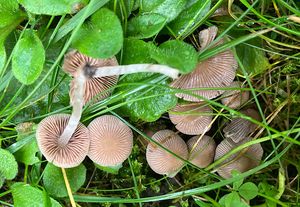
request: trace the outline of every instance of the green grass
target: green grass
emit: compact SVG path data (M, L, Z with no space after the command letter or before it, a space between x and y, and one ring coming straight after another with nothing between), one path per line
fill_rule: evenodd
M299 108L300 98L299 87L300 83L299 22L294 22L288 19L288 15L300 15L300 2L296 0L266 0L253 2L244 0L227 3L221 0L212 2L206 0L206 4L211 3L210 9L203 14L204 6L189 22L182 34L176 34L167 26L152 37L143 40L158 45L170 39L177 39L194 46L198 46L198 32L212 25L219 26L219 34L213 44L223 37L229 40L223 45L207 49L198 54L198 60L202 61L230 48L234 51L239 68L235 79L245 83L245 90L250 91L251 96L245 107L257 108L263 120L258 121L221 104L218 98L210 100L191 94L192 90L175 89L163 83L168 78L160 75L154 75L143 81L132 83L122 83L111 88L112 95L106 99L95 103L90 103L85 106L81 121L86 125L95 118L104 114L114 114L134 131L134 148L131 155L124 163L118 174L111 174L99 169L87 158L83 163L87 169L86 183L74 194L75 201L81 206L129 206L222 206L219 202L222 197L236 191L232 186L243 178L245 182L251 182L258 186L258 195L247 204L255 207L280 206L299 206L300 192L299 165L300 153L300 125ZM58 16L35 15L27 13L18 26L11 26L11 34L4 38L7 57L4 65L0 70L0 147L14 154L35 140L36 124L49 115L61 113L71 113L68 94L70 78L61 69L64 55L72 45L72 41L84 22L89 21L89 17L105 5L118 14L125 38L129 20L142 12L128 10L128 1L121 0L101 1L92 1L76 14L63 14ZM212 129L209 133L218 144L223 138L222 129L225 121L235 116L240 116L258 125L254 139L239 146L205 168L201 169L162 146L146 134L147 130L157 130L161 127L176 130L168 118L166 111L157 122L149 123L140 120L134 121L122 113L122 108L139 101L145 103L168 94L175 94L181 92L201 98L212 107L215 117ZM46 54L46 59L41 76L31 85L22 84L13 76L11 65L14 45L23 37L25 29L35 29L44 46ZM39 151L30 154L40 160L32 165L24 164L17 160L19 168L17 176L12 180L6 180L0 191L0 205L13 206L13 183L24 182L45 193L42 178L44 169L47 163ZM257 167L228 179L221 178L216 171L220 164L230 156L258 142L264 149L263 161ZM185 165L175 178L157 175L148 167L145 156L145 145L142 140L153 142L178 158L184 161ZM238 52L246 48L254 54L254 59L265 58L269 64L263 68L259 68L261 62L256 65ZM231 11L232 17L228 14L224 17L210 17L221 6ZM34 126L21 134L16 128L20 123L34 122ZM68 197L66 198L53 198L63 206L71 205ZM123 49L115 56L122 61ZM164 92L152 95L151 91L159 89ZM51 198L47 194L43 193L44 201ZM185 141L191 136L181 134ZM215 88L202 88L202 90L211 90ZM254 64L258 68L251 68ZM137 96L131 96L134 92ZM130 100L124 99L130 96Z

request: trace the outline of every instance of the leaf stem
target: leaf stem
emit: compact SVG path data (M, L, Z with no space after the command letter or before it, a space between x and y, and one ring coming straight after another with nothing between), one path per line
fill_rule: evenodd
M62 172L66 187L69 197L71 204L72 207L76 207L76 204L74 198L72 194L71 188L67 177L66 172L64 168L61 168Z

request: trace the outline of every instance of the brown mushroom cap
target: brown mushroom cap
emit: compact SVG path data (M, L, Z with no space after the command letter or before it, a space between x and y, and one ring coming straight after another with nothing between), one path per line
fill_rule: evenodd
M42 153L48 161L59 167L66 168L70 168L78 166L82 162L86 156L88 152L90 142L89 137L89 132L87 128L82 124L80 122L76 129L69 142L64 147L58 146L58 141L68 122L70 115L64 114L59 114L55 115L52 115L42 120L39 124L36 131L36 136L38 145Z
M196 67L194 71L188 74L180 76L180 77L172 82L171 86L175 88L185 89L206 88L220 88L229 86L235 78L235 72L238 66L233 54L229 49L225 51L220 53L199 63ZM220 95L225 91L221 90L203 90L202 89L189 91L196 95L202 96L208 99L212 99ZM188 101L199 102L204 100L201 99L188 94L183 93L179 93L175 95ZM206 38L202 44L202 45L207 46L213 38ZM223 41L222 39L217 45L221 44ZM215 29L209 29L213 31Z
M231 139L235 142L237 143L241 141L241 140L245 138L256 129L257 125L248 120L244 119L239 117L240 118L233 118L229 124L223 129L224 135L226 138L230 138ZM248 108L239 112L243 113L248 116L259 121L261 120L260 116L256 110Z
M115 85L118 80L118 76L108 76L96 78L92 78L95 69L100 70L104 66L110 66L119 65L115 57L110 58L106 59L97 59L89 57L75 50L65 55L65 57L63 65L63 69L74 77L76 77L79 70L84 70L84 73L87 79L85 83L84 98L85 104L89 101L95 96L100 93L102 93L95 100L101 100L109 96L111 92L108 89ZM74 92L74 79L71 82L70 93L71 101L72 103L72 95Z
M215 153L216 145L216 144L212 137L211 137L205 135L201 136L195 136L189 139L187 143L188 148L189 152L189 161L195 165L201 168L205 168L206 167L213 162Z
M263 150L260 144L254 144L247 148L247 151L243 152L243 151L236 153L232 155L222 163L222 166L217 169L218 174L222 177L225 178L230 178L232 170L236 170L242 173L247 171L259 165L260 162L262 158L263 152ZM223 156L241 143L238 144L234 143L228 139L225 139L217 146L215 154L215 160L217 160Z
M89 124L88 128L90 131L90 137L91 141L88 155L91 160L97 164L103 166L116 166L122 164L129 156L131 152L133 145L133 134L131 129L124 123L116 117L111 115L105 115L99 117L95 119Z
M222 96L223 97L221 100L222 104L234 109L238 108L242 105L247 101L249 100L249 91L233 90L228 90L224 92ZM241 88L241 84L239 81L235 81L230 84L229 88Z
M192 135L196 135L203 134L208 131L209 131L210 127L210 124L212 120L212 111L210 107L201 103L193 103L189 104L185 104L177 105L169 112L169 116L172 123L175 124L176 129L185 134ZM177 114L179 113L177 112L182 112L182 114Z
M199 41L201 48L202 49L206 48L215 38L217 34L218 30L218 28L216 26L212 26L199 32Z
M158 174L165 175L172 177L176 175L179 170L184 166L184 162L170 153L163 149L153 143L149 143L147 147L146 154L146 158L149 165L152 170ZM158 142L163 146L168 149L172 152L184 159L187 159L188 155L188 151L187 146L183 139L172 131L170 130L162 130L155 133L152 137L152 139Z

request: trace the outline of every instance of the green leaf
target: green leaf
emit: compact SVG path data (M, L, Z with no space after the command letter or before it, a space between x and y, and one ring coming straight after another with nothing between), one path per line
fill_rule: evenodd
M12 56L12 70L16 78L22 83L28 85L33 83L40 75L42 71L45 60L45 52L42 43L35 33L31 30L26 30L23 36L17 43L14 49Z
M238 190L238 189L243 183L244 179L240 179L233 182L233 188L234 190ZM240 172L236 170L233 170L231 173L233 177L235 177L241 174L240 173Z
M238 191L239 191L239 193L244 199L249 200L253 199L254 198L258 195L258 188L254 183L250 182L247 182L245 183L240 187Z
M194 0L189 0L185 8L178 16L178 17L168 24L168 27L172 30L173 34L177 35L181 35L188 34L201 19L206 15L210 8L211 2L211 0L204 0L200 1Z
M45 189L46 189L49 194L54 196L57 197L64 197L68 196L67 189L66 190L64 179L61 170L61 168L59 168L50 163L48 163L44 171L43 181ZM86 179L86 170L85 166L82 164L74 168L70 168L66 169L66 172L68 180L69 181L72 192L75 192L80 189L80 188L84 183Z
M160 118L160 116L168 110L174 107L177 103L177 99L175 95L171 93L173 91L170 89L157 86L150 86L143 90L129 94L122 102L125 103L120 109L125 116L129 116L131 120L136 121L141 120L147 122L153 122ZM125 76L118 84L133 83L139 83L141 84L150 83L148 79L153 75L150 73L136 73L138 74L133 74ZM133 86L128 86L120 87L117 91L133 90L137 86ZM166 80L164 80L160 83L167 86L169 82ZM146 99L130 102L137 98L146 98ZM148 98L146 97L151 96Z
M8 26L17 19L23 14L20 10L19 7L17 0L8 0L10 1L4 0L0 0L0 13L1 17L0 22L0 28L2 28Z
M219 201L219 204L223 207L249 207L249 206L242 202L240 198L238 193L234 191L235 192L232 192L223 196Z
M19 150L14 154L17 161L20 162L21 162L27 165L32 165L40 161L38 157L37 156L38 151L39 153L39 149L36 140L32 140L32 141L28 143Z
M260 49L252 47L248 45L242 44L238 44L240 45L236 46L236 50L237 54L241 60L243 65L244 66L246 71L249 73L259 74L262 73L270 67L270 64L268 60L265 55L265 52ZM255 41L248 41L250 44L250 42L254 44L252 45L257 45Z
M103 8L98 11L91 16L91 20L83 24L73 39L72 46L77 49L81 52L89 56L96 58L108 58L118 53L122 46L123 40L123 31L119 20L117 16L111 11L109 9Z
M140 16L135 17L129 20L128 25L127 31L129 37L133 37L141 39L145 38L149 38L157 34L164 26L166 22L166 18L162 15L153 13L148 13L150 14L143 14Z
M159 48L152 54L152 58L156 60L158 63L167 65L178 69L181 73L186 74L194 70L198 62L198 55L195 49L190 45L182 41L176 40L171 40L166 42L165 42L159 46Z
M20 149L15 153L14 154L15 157L18 162L21 162L27 165L32 165L40 161L38 157L37 156L38 151L39 153L39 149L36 140L34 139L27 143ZM17 125L16 129L18 133L17 137L17 141L20 141L21 139L25 139L32 134L33 131L36 126L35 124L29 122L25 122L18 125Z
M167 18L167 22L169 22L176 18L179 14L184 8L187 1L188 0L148 0L146 1L142 1L142 5L141 7L142 9L142 13L153 13L160 14L166 17Z
M6 179L10 180L14 179L17 174L18 170L18 165L13 155L8 151L0 148L0 175L4 177Z
M95 163L95 166L99 169L104 171L108 173L114 174L118 174L118 173L120 169L121 167L122 169L122 164L121 164L114 166L102 166Z
M130 38L129 39L125 39L123 49L122 64L125 65L143 63L153 63L154 60L151 58L151 54L156 48L152 42L148 43L144 42L145 41Z
M10 32L15 29L15 28L25 17L25 13L20 10L19 7L17 0L8 0L10 1L4 0L0 0L0 17L1 15L0 22L0 41L1 45Z
M19 3L28 11L34 14L56 15L70 14L78 12L79 10L87 4L88 0L18 0Z
M44 199L43 192L37 188L31 186L27 184L21 183L16 183L11 187L12 191L12 194L14 203L14 207L26 207L30 206L39 207L44 207ZM61 206L58 202L51 198L50 200L51 200L52 207L61 207Z

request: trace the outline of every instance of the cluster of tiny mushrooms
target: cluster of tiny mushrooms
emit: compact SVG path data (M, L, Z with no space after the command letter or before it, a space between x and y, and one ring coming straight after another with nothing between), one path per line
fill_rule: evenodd
M204 168L236 147L250 140L250 136L257 126L247 119L239 118L233 118L223 129L225 139L217 146L212 137L205 135L210 129L213 122L212 108L200 98L211 99L221 96L222 104L234 109L239 108L249 100L249 91L241 90L242 84L234 80L237 67L237 63L232 52L228 49L208 59L198 63L195 70L188 74L179 76L179 71L166 65L150 64L137 64L126 66L119 66L115 57L107 59L97 59L89 57L74 50L65 55L63 66L64 71L70 74L73 78L70 85L70 102L73 108L71 115L65 114L58 114L47 117L39 123L36 134L38 145L42 153L48 161L59 167L70 168L77 166L88 156L93 162L101 166L115 167L121 165L130 155L133 144L133 132L126 124L113 115L104 115L95 119L86 127L80 121L83 106L90 101L98 101L110 96L109 89L117 83L119 75L141 72L150 72L161 73L174 79L170 86L183 89L206 88L222 88L227 87L236 88L233 90L193 90L192 93L199 96L181 93L175 95L189 103L177 104L169 113L169 118L179 132L188 135L195 135L186 142L177 133L167 129L161 130L153 134L152 139L156 142L149 142L146 151L146 159L150 167L154 172L171 177L175 176L185 164L184 159L200 168ZM263 150L260 144L253 144L241 152L231 155L218 166L216 170L221 177L226 178L231 177L231 170L236 170L244 172L258 165L263 155ZM213 26L199 32L200 45L202 50L209 46L217 35L217 27ZM247 108L239 112L259 121L260 115L253 109ZM225 41L221 39L214 46L221 44Z

